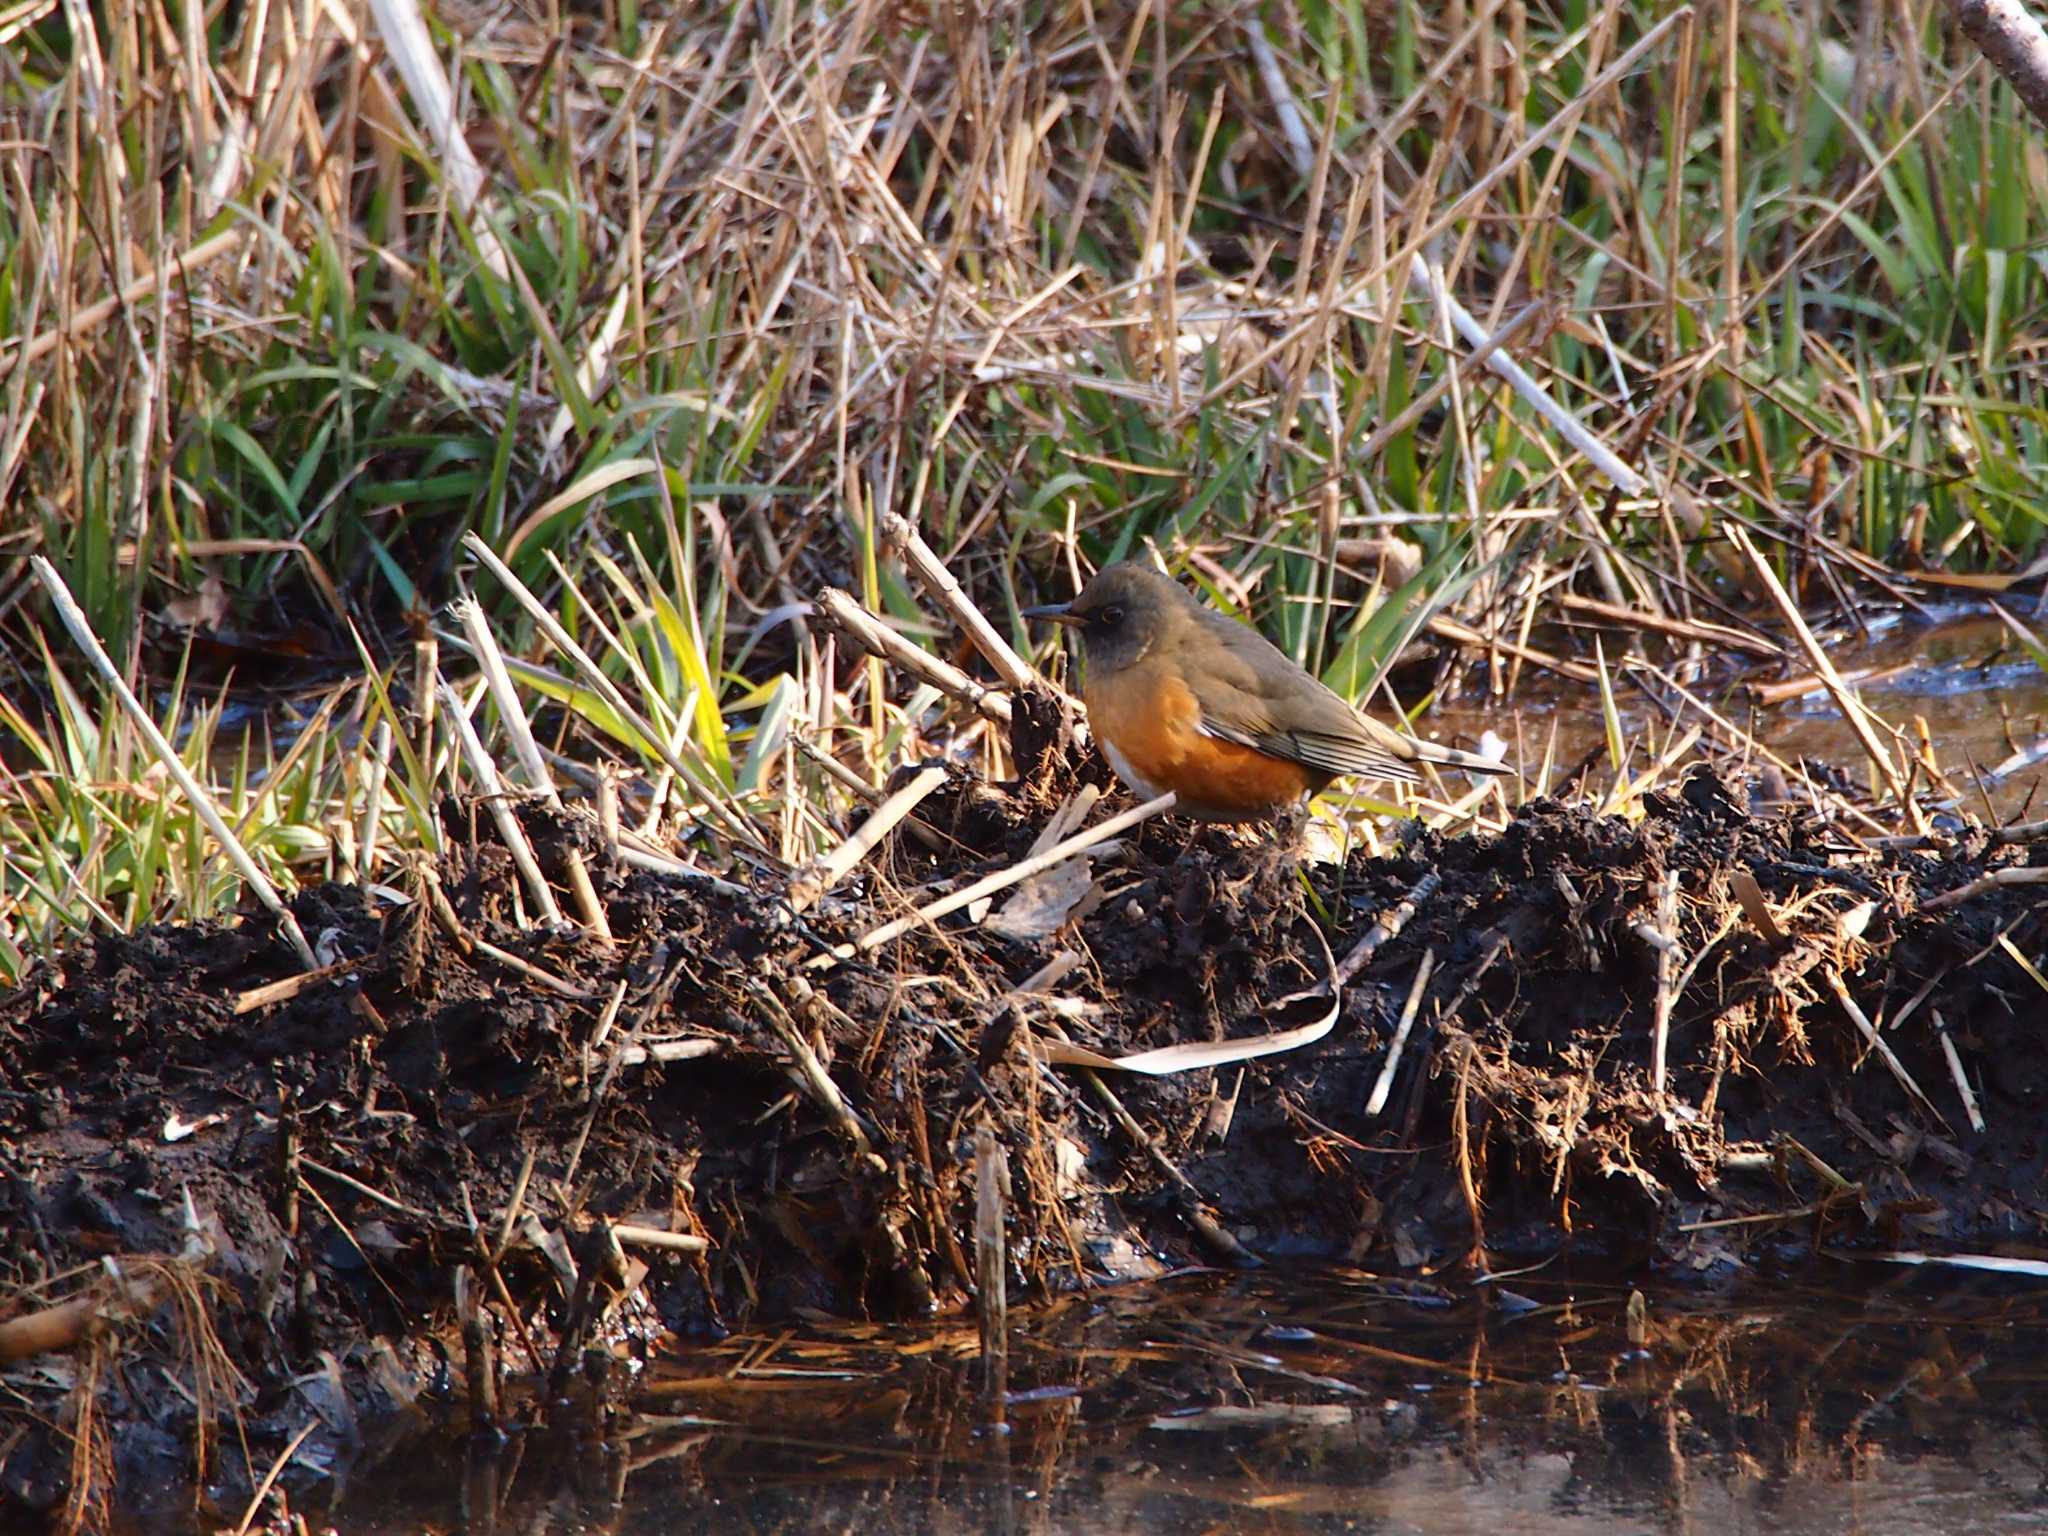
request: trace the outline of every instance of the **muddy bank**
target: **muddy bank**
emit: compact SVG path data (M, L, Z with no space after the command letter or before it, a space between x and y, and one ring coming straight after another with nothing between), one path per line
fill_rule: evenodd
M510 863L482 816L447 815L457 850L404 901L340 886L303 894L296 915L334 969L293 991L291 952L260 922L100 939L41 969L0 1008L0 1510L54 1520L119 1486L129 1507L191 1508L166 1468L205 1463L204 1487L232 1510L294 1436L302 1467L335 1466L390 1409L440 1393L489 1418L501 1373L539 1373L558 1395L602 1393L616 1352L778 1320L921 1317L961 1307L973 1289L974 1142L986 1131L1009 1152L1012 1295L1047 1294L1185 1265L1323 1258L1432 1275L1552 1254L1717 1277L1826 1243L1953 1250L2036 1236L2044 1200L2038 902L2024 883L1940 898L2031 857L2028 845L1966 832L1947 846L1874 848L1808 815L1757 816L1705 769L1632 822L1538 801L1497 836L1417 834L1399 855L1308 870L1222 833L1153 822L1085 864L845 959L835 947L1024 855L1075 780L1054 760L1024 789L950 780L859 868L799 913L781 877L671 878L608 863L581 828L530 823L550 862L578 842L596 867L613 943L520 927ZM1045 1064L1055 1039L1110 1056L1330 1022L1321 1038L1257 1060L1157 1077Z

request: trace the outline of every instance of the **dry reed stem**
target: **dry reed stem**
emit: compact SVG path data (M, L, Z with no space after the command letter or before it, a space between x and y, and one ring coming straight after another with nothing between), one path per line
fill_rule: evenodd
M1432 869L1420 878L1394 907L1379 915L1355 947L1334 970L1333 983L1340 987L1349 985L1383 945L1399 935L1420 907L1432 897L1441 886L1442 874Z
M44 557L35 555L30 563L61 621L145 743L215 839L257 900L272 914L303 965L310 971L320 966L298 922L225 821L207 793L163 735L107 655L60 575Z
M457 616L497 704L501 726L509 738L530 786L555 813L564 814L564 805L540 753L505 662L481 610L473 598L465 597L455 605ZM572 846L561 849L564 869L584 927L601 942L610 943L613 938L606 914L579 850Z
M1666 1071L1671 1013L1677 990L1673 980L1677 962L1678 872L1670 869L1659 879L1657 892L1656 934L1663 942L1656 946L1656 988L1653 1009L1651 1091L1661 1102L1666 1094Z
M1406 998L1384 1061L1363 1109L1364 1117L1374 1119L1383 1111L1435 966L1434 948L1426 948Z
M813 604L818 615L878 659L885 660L991 720L1007 726L1013 717L1010 700L980 685L958 668L922 649L868 612L852 595L833 587L820 591Z
M884 543L899 549L917 577L958 623L1007 687L1014 689L1047 685L1031 666L1002 638L907 518L893 515L883 517L881 526Z
M1841 1006L1869 1047L1875 1051L1913 1103L1931 1119L1947 1129L1947 1122L1921 1089L1895 1053L1850 994L1838 970L1830 965L1823 967L1823 974Z
M1940 1010L1932 1009L1930 1016L1954 1085L1964 1108L1967 1120L1974 1132L1982 1135L1987 1127L1975 1093L1969 1082L1958 1052Z
M2028 865L2001 868L1977 877L1954 889L1929 898L1921 903L1920 911L1927 912L1944 910L1996 890L2016 886L2048 884L2048 866Z
M1918 810L1908 794L1892 753L1878 740L1870 713L1850 690L1777 575L1740 524L1731 520L1723 524L1724 534L1746 558L1759 581L1799 643L1813 669L1850 724L1871 763L1888 786L1899 807L1916 823L1920 821Z
M625 698L621 691L545 607L476 533L465 534L462 544L492 572L534 620L541 633L572 663L578 673L640 736L644 746L658 757L702 798L713 816L747 846L763 856L769 852L754 828L741 818L695 769L689 766L654 727Z
M976 1136L974 1167L975 1207L974 1239L975 1261L975 1300L985 1378L984 1397L994 1424L1001 1425L1005 1418L1008 1347L1006 1214L1010 1189L1010 1172L1005 1152L989 1131L983 1128Z
M700 1236L627 1223L613 1223L611 1231L621 1243L657 1248L665 1251L694 1256L709 1252L712 1246L708 1239Z
M1169 792L1109 819L1007 869L974 882L959 891L931 903L905 917L882 924L852 941L806 962L806 969L826 969L937 920L1083 853L1087 853L1137 825L1173 810L1178 798Z
M831 852L798 872L790 882L788 900L793 911L801 912L809 908L866 857L890 831L948 779L948 771L940 766L921 769L907 784L879 804L856 832L848 837Z
M565 921L530 843L511 808L508 791L499 778L496 767L460 697L444 679L439 684L443 712L450 718L466 763L502 841L512 857L522 881L547 923L559 926Z
M65 342L83 338L118 313L157 293L172 276L189 279L190 273L239 248L252 232L248 224L238 223L193 246L168 263L134 279L116 295L73 311L62 325L23 342L18 338L0 339L0 364L29 364L40 360ZM5 356L9 347L18 349L14 357Z

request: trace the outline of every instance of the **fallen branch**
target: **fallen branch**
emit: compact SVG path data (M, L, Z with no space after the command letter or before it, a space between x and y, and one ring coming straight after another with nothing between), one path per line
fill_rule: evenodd
M1949 0L1949 8L1959 28L2013 87L2017 95L2039 121L2048 126L2048 35L2019 0Z
M236 995L232 1005L232 1012L237 1015L291 1000L311 986L324 981L341 979L365 962L360 958L348 958L314 970L298 972L274 982L248 989Z

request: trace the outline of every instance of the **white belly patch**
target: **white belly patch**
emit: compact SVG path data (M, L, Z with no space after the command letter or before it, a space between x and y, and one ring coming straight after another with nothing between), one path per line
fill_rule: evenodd
M1139 774L1128 759L1104 737L1098 737L1098 742L1114 771L1127 787L1143 799L1150 800L1164 793L1162 789Z

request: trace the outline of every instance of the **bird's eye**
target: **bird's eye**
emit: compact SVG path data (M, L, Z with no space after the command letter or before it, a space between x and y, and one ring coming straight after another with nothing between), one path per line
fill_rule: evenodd
M1098 621L1104 628L1115 628L1123 622L1125 615L1124 609L1117 605L1109 605L1100 610L1097 616Z

